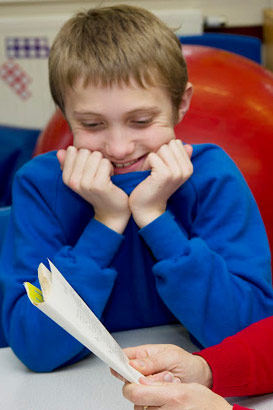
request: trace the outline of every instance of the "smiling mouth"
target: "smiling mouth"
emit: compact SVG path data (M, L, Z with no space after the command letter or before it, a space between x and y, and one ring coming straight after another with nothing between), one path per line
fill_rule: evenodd
M138 158L138 159L130 161L131 162L121 163L113 163L113 166L117 168L123 168L128 167L134 164L139 161L140 158Z

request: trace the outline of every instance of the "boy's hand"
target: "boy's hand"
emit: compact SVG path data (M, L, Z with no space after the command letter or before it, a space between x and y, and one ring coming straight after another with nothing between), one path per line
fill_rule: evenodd
M132 384L126 383L123 388L123 396L135 404L134 409L137 410L142 410L147 406L152 409L165 410L232 410L233 407L223 398L202 385L195 383L184 384L178 383L169 383L149 385L137 384Z
M180 140L175 139L161 146L157 153L150 153L147 158L147 168L151 169L151 174L133 190L129 198L129 205L136 223L141 228L145 226L164 213L166 209L167 199L193 174L193 167L190 159L192 151L192 147L188 145L184 147Z
M212 374L211 369L207 362L200 356L194 355L177 346L169 344L153 344L127 348L123 350L129 359L129 364L145 376L149 376L139 379L144 384L149 384L155 382L169 382L179 379L182 383L198 383L210 388L212 387ZM174 380L170 377L171 374L174 378ZM114 376L119 376L113 372Z
M111 162L107 159L99 152L92 152L87 149L78 149L74 146L70 146L65 150L58 150L57 155L63 174L63 180L65 184L92 205L95 213L94 217L100 222L119 233L123 232L128 222L131 213L129 207L129 203L127 194L111 182L111 176L113 173L113 168Z

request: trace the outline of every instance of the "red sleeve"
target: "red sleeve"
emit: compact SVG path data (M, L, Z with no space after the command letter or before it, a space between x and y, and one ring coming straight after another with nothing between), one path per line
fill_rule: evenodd
M253 324L236 334L223 340L220 344L208 348L196 353L204 358L208 363L212 369L213 381L213 391L223 396L237 396L263 394L273 392L273 316Z
M233 410L251 410L251 409L243 407L240 406L235 404L233 407Z

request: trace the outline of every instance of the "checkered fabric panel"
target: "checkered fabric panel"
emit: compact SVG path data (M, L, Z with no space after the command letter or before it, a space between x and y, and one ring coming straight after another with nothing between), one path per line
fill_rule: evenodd
M7 58L14 58L18 59L23 58L48 58L50 48L49 46L48 39L43 37L7 37L5 40L5 44L6 54Z
M28 99L31 95L30 91L28 90L28 86L32 80L24 70L16 63L12 60L9 60L0 66L0 76L13 90L17 94L23 99Z

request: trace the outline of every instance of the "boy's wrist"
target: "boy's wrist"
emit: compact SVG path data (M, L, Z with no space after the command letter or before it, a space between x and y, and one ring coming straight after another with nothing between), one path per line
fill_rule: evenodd
M124 231L128 223L131 214L129 213L124 213L121 217L117 217L115 216L111 217L110 215L106 216L103 217L96 214L94 215L94 219L95 219L106 226L110 229L120 234L122 234Z
M156 219L162 215L165 211L166 210L160 210L162 211L156 210L152 210L154 211L148 212L143 211L138 213L133 213L133 217L136 223L139 227L140 228L142 228L148 225L154 221Z

